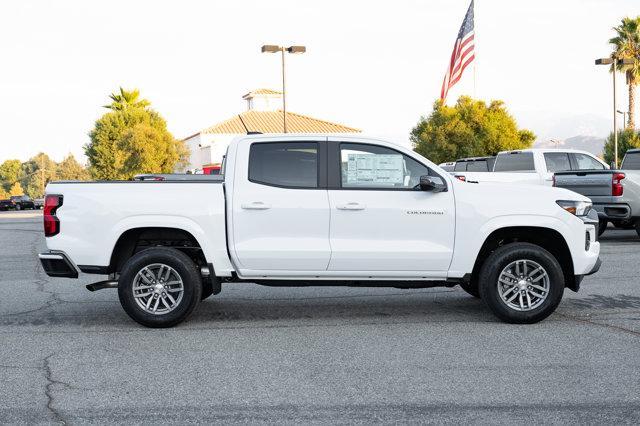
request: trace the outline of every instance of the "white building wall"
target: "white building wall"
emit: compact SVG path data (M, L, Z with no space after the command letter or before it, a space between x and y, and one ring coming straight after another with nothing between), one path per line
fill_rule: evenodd
M189 164L183 170L176 170L177 173L183 173L187 171L198 172L202 170L205 165L222 163L222 159L231 140L240 135L234 134L213 134L199 133L185 140L191 154Z

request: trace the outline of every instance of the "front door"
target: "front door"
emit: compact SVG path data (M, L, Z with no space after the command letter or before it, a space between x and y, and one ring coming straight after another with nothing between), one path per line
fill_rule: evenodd
M240 146L237 161L240 165L248 160L249 167L236 169L232 207L233 221L231 230L233 238L232 248L243 275L257 275L251 271L325 271L329 263L330 249L328 233L330 217L327 190L320 181L323 175L320 171L321 158L326 147L326 141L301 141L297 142L255 142L248 146Z
M384 146L334 141L329 144L329 201L331 214L330 239L332 252L329 271L361 271L363 276L370 271L391 271L390 276L441 277L445 276L452 258L455 226L455 206L452 190L436 193L416 189L421 175L437 175L425 165L398 150Z

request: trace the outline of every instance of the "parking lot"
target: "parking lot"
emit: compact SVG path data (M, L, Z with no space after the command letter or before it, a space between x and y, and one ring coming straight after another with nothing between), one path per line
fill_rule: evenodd
M90 293L83 286L100 277L83 275L80 280L52 279L44 274L35 255L45 248L40 212L0 212L0 422L131 423L169 422L270 423L472 422L477 423L640 423L640 241L635 232L609 229L602 239L602 267L599 273L584 279L580 293L568 291L557 312L540 324L519 326L500 323L480 302L456 287L412 290L355 288L270 288L249 284L228 284L219 295L203 301L189 321L173 329L146 329L131 321L121 309L114 289Z

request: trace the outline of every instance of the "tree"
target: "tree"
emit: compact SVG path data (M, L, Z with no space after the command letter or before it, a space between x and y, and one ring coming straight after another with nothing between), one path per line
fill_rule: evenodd
M33 198L41 198L44 194L46 185L49 181L57 179L57 164L47 155L43 153L39 153L24 163L22 165L23 176L21 180L21 185L27 195Z
M20 160L15 159L4 161L0 167L0 180L2 185L0 185L5 191L8 191L14 183L21 179L22 171L22 166Z
M522 149L530 147L535 139L535 135L530 130L518 129L516 122L506 109L503 102L495 100L488 105L483 101L470 98L462 95L453 107L447 106L438 100L434 104L434 111L426 118L422 118L411 132L410 137L415 151L437 163L454 160L458 158L493 155L502 150Z
M9 195L12 196L17 196L24 195L24 192L19 182L15 182L11 187L9 191Z
M626 129L618 132L618 164L621 164L623 158L627 150L635 148L640 148L640 133L630 129ZM614 160L615 156L615 149L613 132L611 132L604 145L604 159L607 164L611 164Z
M617 66L617 69L625 73L628 87L628 120L627 127L630 129L635 129L635 90L636 86L640 80L640 16L633 18L626 17L622 19L621 24L613 29L617 34L616 37L611 38L608 42L614 46L612 57L619 59L633 59L633 64Z
M90 133L90 141L84 148L89 161L89 171L94 178L107 180L122 179L129 179L138 173L152 173L171 172L178 165L184 164L187 160L189 153L183 141L176 141L167 128L165 120L147 105L143 107L107 107L112 110L106 113L96 121L94 128ZM130 99L126 102L139 105L140 101L134 101Z
M73 155L69 154L64 160L57 165L56 179L61 180L88 180L90 177L89 172L79 163L77 161Z
M8 199L10 196L8 192L0 185L0 200L4 199Z
M145 109L150 106L150 102L145 99L140 99L140 93L138 89L128 91L120 87L119 89L119 93L113 93L109 96L112 100L112 103L103 107L116 111L122 111L130 109Z

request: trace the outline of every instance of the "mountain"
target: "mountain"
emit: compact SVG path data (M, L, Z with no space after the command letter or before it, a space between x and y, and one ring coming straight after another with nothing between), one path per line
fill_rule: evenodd
M598 156L602 155L605 141L604 137L591 136L585 135L578 135L562 140L557 144L548 140L544 140L538 139L534 144L534 148L559 148L576 149L586 151Z

